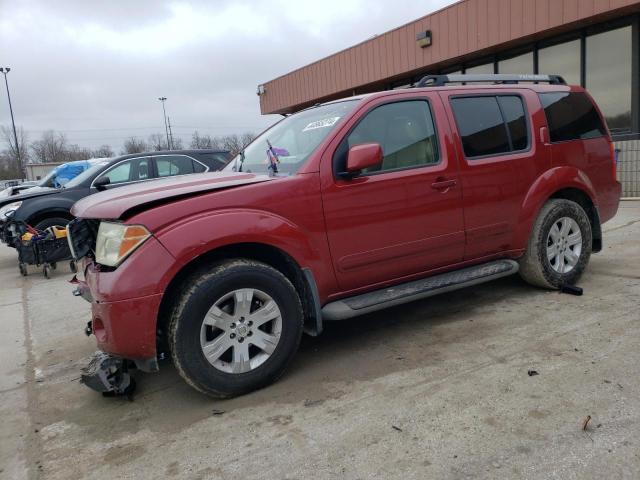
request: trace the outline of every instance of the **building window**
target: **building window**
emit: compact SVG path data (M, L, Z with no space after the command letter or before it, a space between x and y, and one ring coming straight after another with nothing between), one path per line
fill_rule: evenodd
M580 39L540 49L538 53L539 57L539 73L544 74L557 74L562 76L569 85L581 85L580 70L580 63L581 59L580 46Z
M603 112L612 133L631 131L631 83L632 77L631 68L632 54L631 56L632 41L631 26L586 37L586 87L596 101Z
M494 67L493 63L489 63L485 64L479 65L473 67L469 67L465 69L465 74L493 74L494 72Z
M505 74L530 74L534 72L533 63L533 52L529 52L522 55L508 59L499 61L498 66L498 73Z

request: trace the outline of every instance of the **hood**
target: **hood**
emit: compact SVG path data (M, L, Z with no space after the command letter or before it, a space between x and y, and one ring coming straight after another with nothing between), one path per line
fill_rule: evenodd
M171 199L186 197L215 190L233 188L243 185L258 183L272 180L272 178L265 175L257 175L249 173L220 172L193 174L180 177L171 177L164 179L156 179L136 184L113 188L81 199L73 206L71 213L77 218L116 219L124 217L127 212L131 210L138 211L142 208L163 203Z
M7 204L27 199L36 197L60 192L62 190L48 187L32 187L22 191L18 194L4 197L0 198L0 207Z

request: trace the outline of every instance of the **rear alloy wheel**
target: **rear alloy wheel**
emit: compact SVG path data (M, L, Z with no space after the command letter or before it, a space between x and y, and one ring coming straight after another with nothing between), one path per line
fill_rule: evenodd
M283 274L268 265L251 260L237 259L224 262L197 272L188 280L183 294L177 299L172 313L169 334L170 349L177 370L187 382L201 392L219 398L236 396L265 386L275 381L285 370L297 351L302 333L303 317L301 302L293 285Z
M592 247L592 231L590 222L586 213L580 205L572 201L563 199L552 199L543 206L533 228L526 252L519 260L521 277L530 284L544 288L555 289L565 285L573 285L581 276L589 260Z

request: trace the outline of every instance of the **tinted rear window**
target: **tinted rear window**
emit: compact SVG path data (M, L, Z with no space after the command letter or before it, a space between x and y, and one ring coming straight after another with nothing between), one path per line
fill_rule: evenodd
M458 127L465 155L468 158L489 156L525 150L529 147L529 133L525 109L521 97L514 95L461 97L451 99L451 103Z
M512 142L512 147L514 151L527 149L528 145L528 133L527 124L525 116L525 112L521 98L514 96L500 96L498 99Z
M550 133L551 142L558 142L572 140L582 140L599 137L606 135L606 130L594 106L587 96L583 93L555 92L538 94L545 112Z
M464 98L455 98L450 101L457 121L465 155L469 157L492 155L509 152L510 148L507 133L496 97L468 97Z

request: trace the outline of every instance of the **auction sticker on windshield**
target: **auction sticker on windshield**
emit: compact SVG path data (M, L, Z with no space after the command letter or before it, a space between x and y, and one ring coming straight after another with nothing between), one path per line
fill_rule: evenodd
M315 121L308 124L302 131L306 131L320 128L324 128L333 126L340 118L339 116L334 116L336 117L331 117Z

